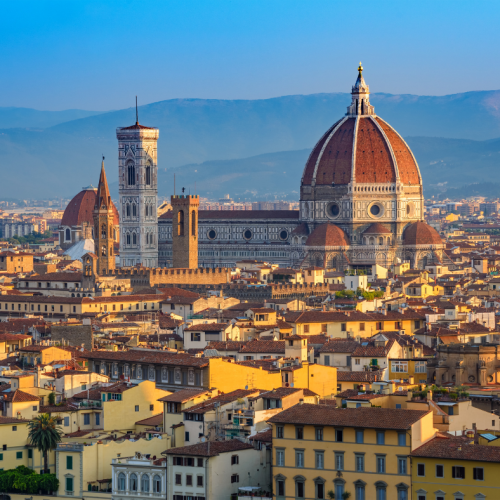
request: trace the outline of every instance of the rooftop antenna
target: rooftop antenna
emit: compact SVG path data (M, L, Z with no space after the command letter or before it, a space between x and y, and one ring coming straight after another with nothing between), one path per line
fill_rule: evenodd
M176 186L176 175L174 172L174 195L175 197L176 188L175 190Z
M136 125L139 125L138 116L138 111L137 98L137 94L136 97Z

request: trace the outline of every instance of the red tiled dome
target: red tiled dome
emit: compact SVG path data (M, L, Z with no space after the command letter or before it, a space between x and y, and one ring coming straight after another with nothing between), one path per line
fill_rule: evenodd
M363 233L364 234L387 234L392 232L380 223L377 222L370 225Z
M403 245L442 245L443 243L441 238L435 229L423 222L419 221L406 226L403 235Z
M408 145L391 126L377 116L369 115L358 117L359 122L355 132L356 117L346 117L332 126L315 146L308 159L303 174L302 185L311 185L314 179L316 185L348 184L353 179L359 183L395 183L398 177L403 184L421 185L421 179L418 166Z
M344 231L336 225L330 223L326 223L317 227L309 236L306 242L306 246L320 247L341 246L349 246L349 241Z
M313 149L304 168L301 185L345 185L353 181L360 183L393 183L398 180L406 185L420 185L422 181L417 163L409 147L397 132L388 124L376 115L373 107L369 102L369 88L362 75L363 69L360 64L358 79L352 89L352 103L346 116L337 122L326 132Z
M86 188L76 195L70 202L65 209L61 223L62 226L80 226L83 222L87 222L93 225L93 214L96 198L96 188ZM119 214L113 202L112 205L114 216L113 222L116 226L119 222Z

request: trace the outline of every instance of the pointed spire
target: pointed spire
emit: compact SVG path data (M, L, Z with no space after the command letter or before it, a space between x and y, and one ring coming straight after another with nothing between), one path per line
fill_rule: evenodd
M111 209L111 199L104 166L104 161L105 157L103 155L102 159L101 170L99 182L97 190L95 209L105 208Z

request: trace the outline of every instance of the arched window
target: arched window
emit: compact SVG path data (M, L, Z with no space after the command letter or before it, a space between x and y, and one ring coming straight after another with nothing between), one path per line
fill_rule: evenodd
M407 485L403 483L398 483L400 484L396 485L397 489L397 500L408 500L408 487Z
M184 212L183 210L179 210L178 215L177 227L178 231L178 236L184 236Z
M160 493L161 491L161 482L162 484L161 478L159 475L155 475L153 479L153 492L156 493Z
M101 256L106 256L107 252L106 251L106 246L104 245L102 245L101 252Z
M145 178L146 176L146 182L145 182L147 186L151 185L151 167L149 163L146 167L146 173Z
M137 242L137 238L136 233L133 233L133 243L135 246Z
M365 489L366 483L360 480L356 481L355 481L354 485L355 489L355 500L366 500L365 491Z
M196 213L193 209L191 216L192 214L192 221L191 219L192 229L192 236L196 236Z
M323 478L319 477L314 479L315 485L315 498L318 499L325 499L326 497L325 489L325 485L326 481Z
M369 240L369 244L371 245L375 245L375 239L374 237L370 237Z
M113 229L113 238L116 242L117 236L116 230L114 227Z
M126 238L126 242L129 246L131 242L130 239L130 235L131 234L127 233Z
M111 257L113 254L113 247L111 246L109 250L109 253Z
M106 239L106 226L103 224L101 228L101 239Z
M70 241L71 239L71 233L69 228L68 227L65 231L65 239L66 241Z
M305 498L305 478L302 476L297 476L293 479L295 479L295 497L298 499Z
M130 215L130 204L127 203L126 208L126 216L129 217Z
M143 474L141 478L141 491L144 492L149 492L150 488L150 478L148 474Z
M125 490L126 482L126 478L124 473L120 473L118 477L118 490L123 491Z
M383 237L379 237L379 245L383 245L384 244L384 240Z
M336 480L334 480L334 488L335 498L342 498L345 488L345 481L338 479Z
M132 216L134 216L134 218L137 214L137 210L136 205L134 202L132 205Z
M135 166L133 163L129 163L127 168L128 170L128 186L135 185Z
M147 217L149 214L149 206L147 205L145 205L145 216Z
M133 472L130 476L129 483L129 490L132 491L137 491L138 484L137 479L137 475L134 473Z

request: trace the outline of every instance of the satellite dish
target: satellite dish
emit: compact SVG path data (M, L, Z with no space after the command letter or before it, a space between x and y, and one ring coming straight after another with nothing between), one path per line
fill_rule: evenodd
M289 385L293 388L294 387L294 383L292 383Z
M248 385L246 385L245 388L245 390L248 390Z

